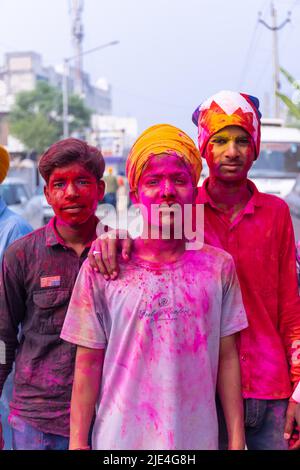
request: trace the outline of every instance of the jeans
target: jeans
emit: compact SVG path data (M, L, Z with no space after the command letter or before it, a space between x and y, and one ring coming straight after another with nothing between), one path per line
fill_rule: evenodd
M12 446L12 442L11 429L8 423L9 407L9 403L12 397L13 381L14 377L14 373L12 371L6 380L2 393L0 404L0 412L3 431L3 436L5 443L4 450L10 450Z
M288 442L283 438L286 413L288 403L288 399L273 400L253 399L244 399L245 427L245 433L246 443L248 450L288 450ZM225 420L219 400L217 398L217 408L219 424L219 449L226 450L228 441Z
M9 420L12 430L12 450L68 450L69 444L69 438L63 436L47 433L40 431L24 421L23 419L17 416L11 416Z

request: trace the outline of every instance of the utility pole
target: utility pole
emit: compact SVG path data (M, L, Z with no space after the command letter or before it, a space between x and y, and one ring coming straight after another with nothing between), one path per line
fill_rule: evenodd
M70 62L79 58L77 55L65 58L64 59L64 65L62 81L63 110L63 134L64 138L69 137L69 117L68 113L69 103L69 90L68 86L69 76ZM86 51L82 51L81 53L80 60L84 56L95 52L99 50L119 44L119 40L115 40L108 43L103 44L93 48Z
M273 70L274 108L274 113L276 118L280 118L280 105L279 98L276 93L280 91L280 82L279 75L280 71L278 47L278 31L284 27L288 23L292 20L290 18L291 14L289 11L287 18L277 27L277 11L272 1L271 3L271 11L272 25L268 25L265 21L261 19L261 13L259 13L259 23L261 23L268 29L272 31L273 35Z
M76 57L75 68L74 92L82 97L84 91L83 86L83 77L82 48L84 33L83 23L82 16L84 4L84 0L72 0L71 10L72 26L72 36L74 47L74 56Z

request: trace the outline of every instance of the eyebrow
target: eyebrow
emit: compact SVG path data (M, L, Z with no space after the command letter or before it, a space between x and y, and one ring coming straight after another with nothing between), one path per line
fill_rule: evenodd
M212 136L211 139L218 138L227 138L231 137L225 134L216 134ZM238 135L233 138L245 138L250 139L251 137L249 135L245 134L241 135Z
M61 181L66 179L70 175L66 175L64 176L57 176L53 178L53 181ZM83 176L78 176L74 178L76 179L90 179L91 177L87 175L85 176L81 175Z
M145 178L157 177L160 177L166 175L163 173L149 173L151 174L147 174L146 173ZM179 172L177 172L171 173L171 176L183 176L187 175L187 172L181 171Z

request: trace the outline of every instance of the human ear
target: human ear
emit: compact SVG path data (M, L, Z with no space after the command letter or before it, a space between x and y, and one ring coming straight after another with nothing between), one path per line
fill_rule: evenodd
M137 204L139 203L139 199L137 190L132 190L134 191L130 191L129 195L130 199L133 204Z

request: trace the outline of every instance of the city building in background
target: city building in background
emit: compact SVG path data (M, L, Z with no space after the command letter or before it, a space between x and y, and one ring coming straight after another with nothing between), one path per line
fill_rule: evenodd
M9 130L8 117L11 109L15 102L16 95L22 91L29 91L34 90L37 82L41 80L46 81L49 85L62 89L63 74L62 67L44 66L41 55L35 52L12 52L5 55L5 64L0 69L0 144L5 145L11 153L19 153L25 150L23 146L15 139L10 137ZM95 85L92 84L89 74L82 72L82 96L87 107L91 109L97 114L111 115L112 111L111 86L104 79L100 79ZM76 77L76 69L70 66L68 76L68 89L70 94L75 93Z
M92 145L98 146L101 148L106 164L106 169L109 167L113 168L114 174L125 174L125 163L129 150L133 144L137 137L138 131L138 127L136 118L130 117L122 117L93 114L91 121L91 133L88 139Z
M44 81L55 88L62 89L64 69L62 65L56 67L43 65L42 55L35 52L10 52L5 55L5 63L0 69L0 143L6 147L13 158L10 172L12 176L19 176L20 170L25 175L24 169L29 163L22 161L29 157L28 152L23 143L9 133L9 114L15 102L16 96L20 92L34 90L38 81ZM86 106L92 110L91 127L87 132L86 139L93 145L99 146L102 150L106 163L106 167L111 166L115 174L124 174L126 157L129 149L137 137L137 120L132 117L118 117L112 115L112 104L111 87L105 78L100 78L96 84L92 84L89 74L83 71L81 73L82 85L82 97ZM76 94L76 67L70 66L68 70L68 94ZM30 183L30 192L34 193L36 188L31 183L32 175L30 175ZM38 185L38 176L36 180Z

